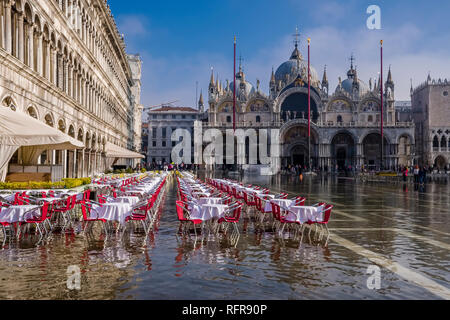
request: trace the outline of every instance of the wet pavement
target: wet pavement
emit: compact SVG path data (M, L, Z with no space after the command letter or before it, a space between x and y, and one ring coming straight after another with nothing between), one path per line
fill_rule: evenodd
M264 177L244 177L244 182L268 187L273 192L287 192L290 196L301 195L307 198L307 205L323 201L334 205L329 225L331 234L329 238L318 239L313 232L311 238L303 237L302 241L291 239L280 240L272 232L256 233L253 221L243 220L240 225L241 235L235 247L227 238L211 236L203 242L177 236L178 224L175 207L176 195L175 183L169 184L160 210L157 224L147 237L132 234L123 238L113 236L106 240L99 234L93 239L88 239L81 233L54 234L46 243L37 245L34 237L7 244L0 250L0 299L231 299L235 300L262 299L450 299L450 226L450 188L447 179L431 182L424 188L415 188L413 184L391 183L365 183L342 177L305 177L302 181L292 176ZM81 290L67 289L67 268L73 265L81 269ZM367 285L369 277L368 268L375 265L380 267L380 289L369 289Z

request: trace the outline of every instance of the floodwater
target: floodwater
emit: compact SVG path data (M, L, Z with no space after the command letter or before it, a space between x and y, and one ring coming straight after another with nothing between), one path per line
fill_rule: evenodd
M226 238L212 236L204 241L177 237L178 224L175 207L176 195L176 183L169 184L159 212L158 223L146 238L139 234L120 237L112 236L106 241L99 235L89 240L81 233L54 234L46 243L36 245L36 239L29 238L7 244L0 250L0 299L230 299L234 300L261 299L439 299L449 298L450 286L449 260L450 238L450 188L446 179L429 183L425 188L416 189L413 185L359 182L350 178L322 177L300 179L292 176L273 177L243 177L245 182L269 187L272 192L288 192L290 196L301 195L307 197L307 205L322 201L335 205L329 225L331 234L328 239L316 237L314 231L309 239L306 230L303 239L279 239L271 232L256 232L252 221L242 221L240 227L241 233L238 243L234 245ZM368 282L370 275L366 270L379 262L375 257L380 257L387 265L380 264L380 288L369 289ZM80 290L68 290L67 283L69 266L78 266L81 271Z

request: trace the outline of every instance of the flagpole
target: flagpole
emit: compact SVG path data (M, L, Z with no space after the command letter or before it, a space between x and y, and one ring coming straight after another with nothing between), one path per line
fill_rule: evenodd
M384 134L383 129L384 115L384 111L383 90L383 40L381 40L380 43L381 66L380 90L381 100L381 170L384 170Z
M236 128L236 35L234 38L234 68L233 75L234 79L233 86L233 129L235 132Z
M310 68L310 38L308 38L308 89L308 168L309 166L308 171L311 172L311 113L311 108L310 110L311 104L310 85L311 85Z

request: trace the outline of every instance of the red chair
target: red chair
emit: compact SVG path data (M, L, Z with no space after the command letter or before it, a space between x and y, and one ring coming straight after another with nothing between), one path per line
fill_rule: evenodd
M47 230L45 226L45 222L51 214L49 209L51 204L50 202L44 202L44 203L41 208L41 215L38 217L33 217L29 219L27 219L25 223L30 224L35 224L38 231L41 237L43 236L43 233L41 229L41 224L43 225L45 233L47 233Z
M295 206L304 206L306 199L307 198L299 196L294 199L295 201Z
M249 193L248 192L244 192L244 200L248 208L249 207L255 207L256 205L256 201L254 196L253 195L249 195Z
M306 224L311 225L315 224L319 226L321 226L322 230L321 233L322 235L323 229L324 226L327 231L328 234L329 232L329 230L327 226L330 218L333 205L327 204L328 205L322 204L326 206L323 209L322 213L323 219L321 220L310 221L306 222ZM310 234L312 229L312 227L310 230Z
M186 228L185 227L187 224L192 223L194 227L194 231L197 238L197 235L196 226L202 223L204 221L197 219L191 219L186 217L187 215L188 217L190 213L188 208L188 204L181 201L176 201L177 213L178 220L180 221L180 226L179 231Z
M72 220L70 215L70 211L73 210L76 204L76 199L77 195L72 195L65 199L65 201L58 201L60 202L54 201L53 204L53 212L56 212L62 215L64 222L63 230L65 230L67 226L71 224Z
M130 216L126 218L125 222L134 221L140 221L146 234L147 234L150 228L151 224L151 218L149 213L153 205L152 198L150 198L146 204L142 203L138 204L133 207L132 212Z
M101 204L103 204L107 202L106 197L107 196L103 194L99 194L101 195L98 195L98 202Z
M264 219L267 213L272 213L265 210L265 206L266 202L272 200L268 197L265 197L263 194L260 198L260 196L255 196L256 206L257 210L260 212L260 222L263 223L264 221Z
M276 223L277 224L276 228L277 232L278 233L282 233L286 225L292 225L301 226L300 222L294 221L286 220L286 217L281 214L281 207L277 204L273 202L271 202L272 209L272 213L274 218L274 227ZM280 228L282 225L281 231L282 232L280 232Z
M86 231L86 229L88 225L89 222L94 222L99 221L103 222L104 226L105 226L106 220L105 219L91 218L92 204L92 203L84 201L81 204L82 208L83 222L84 220L85 224L83 231ZM105 231L106 231L106 227L105 227Z
M233 236L238 236L239 234L239 230L237 225L239 222L240 217L242 208L242 203L238 202L235 202L237 203L233 205L229 208L224 217L219 219L218 223L220 224L224 223L233 224L234 227ZM231 215L227 215L227 213L230 214L231 212Z

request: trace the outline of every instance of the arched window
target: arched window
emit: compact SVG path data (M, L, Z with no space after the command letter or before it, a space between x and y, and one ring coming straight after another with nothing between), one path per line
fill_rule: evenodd
M28 114L32 117L36 119L38 119L38 116L36 110L34 109L35 108L30 106L27 110Z
M226 121L229 123L231 123L231 116L227 116Z
M373 122L373 117L374 116L370 115L369 114L367 122L368 121L369 122Z
M16 111L17 108L14 102L11 97L7 97L2 101L2 105L5 107L8 107L12 109L14 111Z
M435 136L433 140L433 148L439 148L439 140L437 136Z
M256 122L259 123L261 122L261 117L260 116L256 116Z
M441 141L441 148L445 149L447 146L447 140L445 136L442 136Z
M338 123L342 123L343 121L342 116L340 115L337 116L337 121Z
M48 113L45 117L45 120L46 124L52 127L54 126L54 124L53 117L49 114Z
M61 119L62 120L59 120L58 124L58 128L61 132L65 132L66 128L65 122Z

